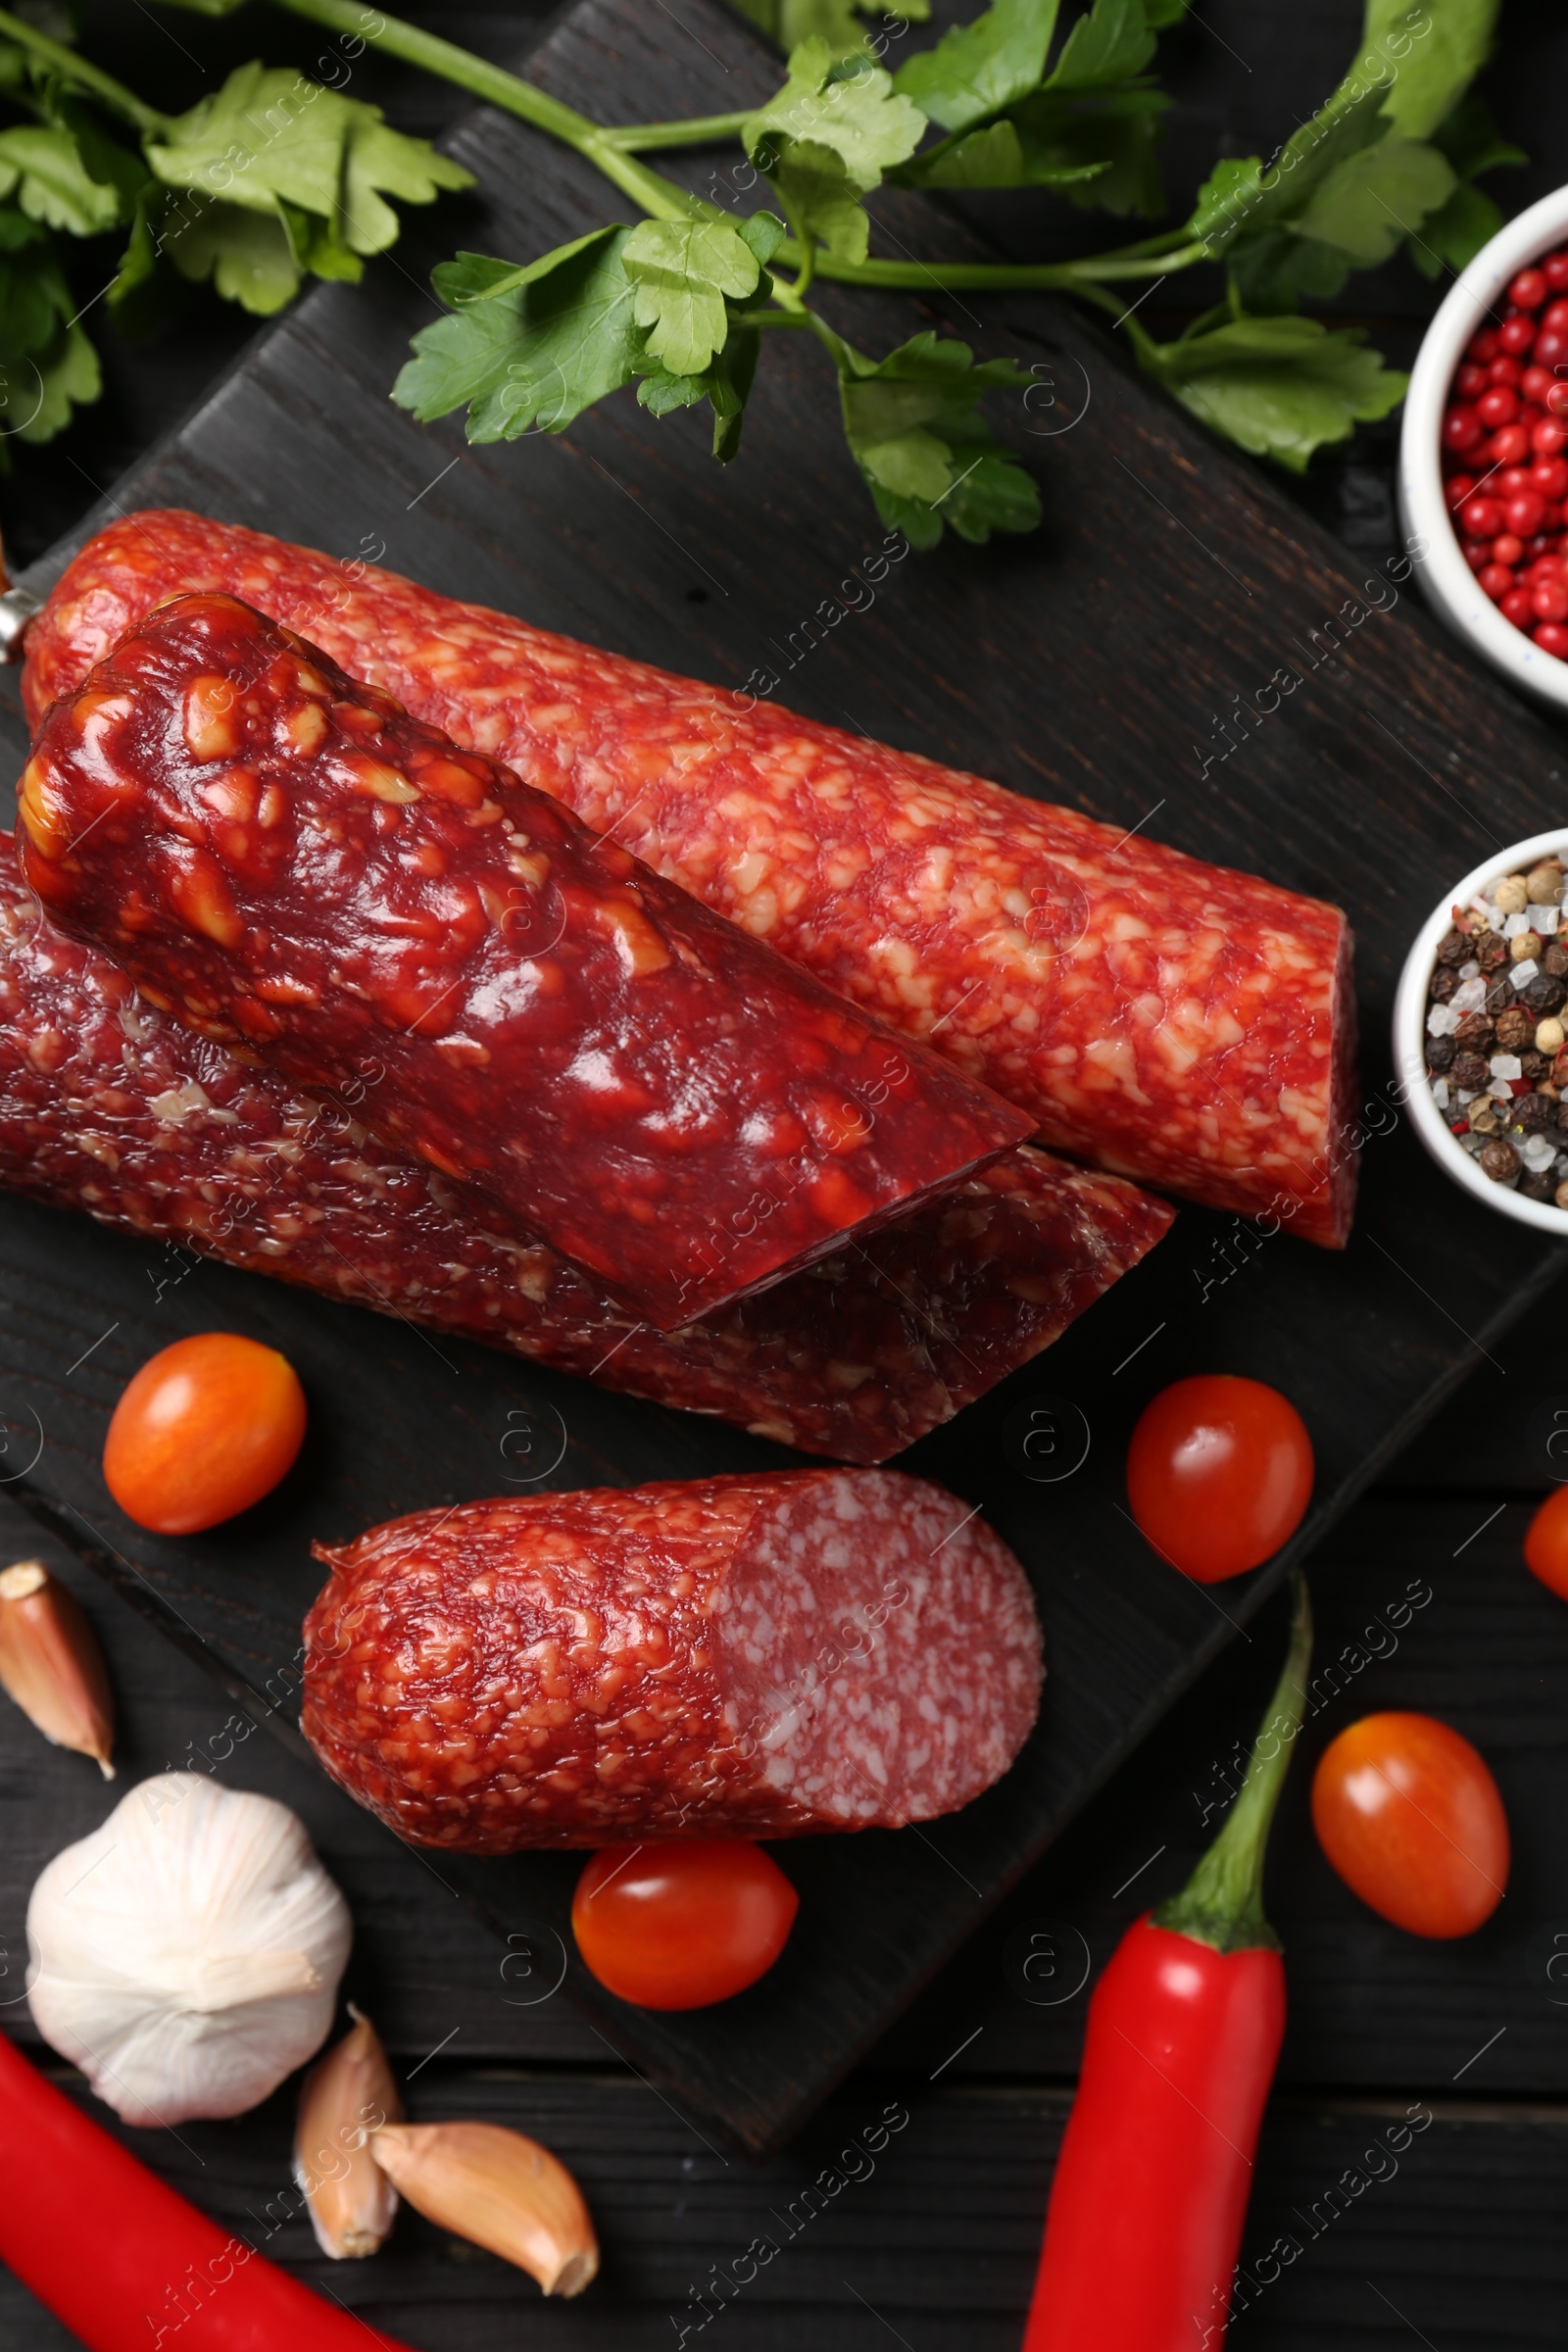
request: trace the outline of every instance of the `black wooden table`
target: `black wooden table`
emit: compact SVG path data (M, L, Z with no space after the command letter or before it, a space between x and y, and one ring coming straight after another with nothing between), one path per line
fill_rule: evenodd
M1519 1540L1547 1469L1530 1447L1533 1407L1567 1383L1555 1369L1568 1293L1546 1293L1312 1563L1321 1693L1275 1830L1268 1905L1290 1952L1291 2026L1262 2147L1243 2267L1286 2233L1302 2251L1274 2284L1244 2283L1233 2341L1264 2349L1560 2345L1568 2334L1568 2009L1554 2006L1543 1960L1568 1916L1568 1613L1523 1571ZM557 2147L582 2179L604 2236L605 2272L582 2304L553 2308L518 2274L406 2215L360 2309L368 2322L434 2352L479 2352L524 2340L581 2352L680 2343L716 2327L731 2352L905 2345L908 2352L1001 2352L1017 2344L1051 2169L1070 2094L1090 1984L1127 1921L1181 1881L1205 1838L1278 1668L1284 1617L1274 1606L1228 1651L798 2141L763 2168L725 2159L630 2074L560 1999L529 2000L531 1984L431 1877L416 1898L372 1838L329 1828L322 1850L363 1922L397 1917L406 1966L368 1994L420 2119L460 2113L511 2122ZM1372 1920L1326 1868L1306 1820L1309 1772L1326 1740L1360 1713L1391 1705L1435 1711L1480 1744L1499 1777L1516 1842L1509 1896L1482 1933L1453 1947L1416 1942ZM1285 10L1215 0L1186 39L1177 84L1185 105L1170 175L1179 188L1216 152L1267 147L1353 44L1358 0ZM113 400L0 492L8 541L21 559L39 552L243 343L244 325L215 310L174 350L112 355ZM21 1923L36 1870L104 1809L93 1768L48 1749L0 1702L0 2027L25 2037ZM291 2094L235 2123L134 2137L139 2154L308 2278L329 2275L287 2195ZM226 1713L209 1682L63 1556L56 1559L100 1627L122 1704L123 1780L220 1753ZM1537 158L1516 201L1563 176L1568 133L1549 112L1568 45L1544 0L1512 0L1493 79L1498 111ZM1321 466L1302 501L1369 555L1392 540L1387 429ZM249 11L235 25L175 19L191 99L216 61L311 56L310 28ZM229 1785L264 1788L314 1816L316 1776L256 1739L220 1767ZM1392 349L1414 340L1427 289L1393 270L1355 289ZM94 51L145 82L146 14L105 6L85 12ZM0 2342L21 2352L63 2352L71 2339L0 2273ZM428 11L453 37L514 55L521 9ZM431 86L386 74L365 85L408 124L434 128L448 112ZM1040 244L1041 223L1022 203L989 205L984 225L1003 242ZM1043 1985L1021 1976L1019 1954L1048 1930L1064 1970ZM780 2248L754 2282L735 2290L732 2267L759 2236ZM0 1554L39 1548L0 1493ZM1393 2171L1383 2132L1413 2109L1424 2127ZM896 2128L873 2160L863 2134L888 2119ZM1388 1612L1416 1602L1397 1635Z

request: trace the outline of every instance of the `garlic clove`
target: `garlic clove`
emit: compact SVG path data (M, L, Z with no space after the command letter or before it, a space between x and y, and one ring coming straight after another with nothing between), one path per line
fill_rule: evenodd
M530 2273L548 2295L574 2296L587 2286L599 2268L599 2248L587 2206L572 2175L548 2149L524 2135L499 2126L457 2122L426 2125L390 2123L371 2134L370 2150L405 2199L427 2219Z
M377 2252L390 2231L399 2200L390 2176L374 2159L368 2144L371 2132L402 2118L401 2102L387 2057L371 2023L350 2004L353 2030L311 2069L302 2090L294 2147L294 2178L305 2197L318 2243L331 2259L365 2258Z
M37 1560L24 1560L0 1571L0 1684L36 1728L52 1742L96 1759L105 1778L115 1778L111 1759L114 1731L113 1707L106 1666L92 1625L72 1593Z

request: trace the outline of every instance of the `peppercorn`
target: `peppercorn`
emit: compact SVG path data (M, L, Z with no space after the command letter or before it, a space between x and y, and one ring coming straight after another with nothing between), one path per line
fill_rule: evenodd
M1568 1000L1568 987L1562 978L1542 971L1520 993L1522 1002L1539 1015L1556 1014Z
M1553 1196L1554 1202L1559 1208L1568 1209L1568 1179L1558 1185Z
M1447 1003L1459 986L1458 975L1452 967L1440 966L1433 975L1429 991L1430 1001L1436 1003Z
M1442 1075L1448 1071L1454 1062L1456 1052L1455 1042L1451 1036L1434 1037L1428 1041L1427 1059L1430 1071L1435 1075Z
M1478 1161L1484 1172L1494 1182L1504 1183L1513 1178L1520 1166L1518 1155L1511 1144L1499 1137L1486 1143L1478 1156Z
M1544 951L1544 942L1540 934L1528 929L1508 941L1508 952L1511 960L1517 962L1529 959L1538 960Z
M1509 875L1500 881L1494 895L1492 903L1505 915L1524 912L1529 902L1527 889L1523 876Z
M1520 1054L1521 1075L1533 1081L1540 1081L1545 1074L1549 1066L1547 1057L1532 1047L1525 1050Z
M1541 1202L1551 1200L1554 1195L1554 1180L1547 1170L1530 1170L1521 1176L1517 1189L1520 1196Z
M1510 980L1504 978L1494 983L1485 999L1485 1010L1494 1016L1514 1005L1517 1000Z
M1564 890L1564 867L1560 860L1547 858L1532 868L1526 879L1528 904L1539 906L1560 903Z
M1483 1092L1487 1088L1490 1078L1490 1065L1482 1054L1471 1053L1457 1053L1451 1064L1451 1076L1456 1087L1463 1092L1475 1094Z
M1488 1136L1498 1135L1502 1123L1495 1099L1485 1097L1469 1107L1469 1124L1472 1131Z
M1507 943L1497 934L1488 933L1475 943L1474 955L1483 971L1494 970L1508 960ZM1568 969L1568 956L1564 957L1564 965Z
M1561 977L1568 974L1568 952L1554 941L1544 949L1543 959L1544 970L1554 976Z
M1464 1015L1453 1033L1456 1046L1460 1052L1486 1053L1491 1050L1494 1037L1500 1035L1500 1027L1487 1013L1478 1011ZM1502 1013L1500 1021L1516 1020L1524 1023L1518 1043L1533 1035L1533 1024L1514 1007Z
M1440 965L1457 965L1468 959L1472 949L1472 942L1468 933L1453 927L1445 937L1437 949L1436 959Z
M1536 1049L1548 1058L1560 1053L1568 1036L1562 1021L1553 1016L1548 1016L1538 1023L1535 1034Z
M1515 1098L1513 1108L1513 1123L1527 1135L1543 1133L1553 1124L1555 1105L1551 1100L1537 1093L1532 1093Z

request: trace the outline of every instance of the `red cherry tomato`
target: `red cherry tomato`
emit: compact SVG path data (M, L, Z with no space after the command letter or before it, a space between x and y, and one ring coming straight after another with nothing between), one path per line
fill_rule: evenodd
M179 1341L152 1357L128 1383L112 1417L103 1456L104 1479L122 1511L142 1526L164 1534L188 1535L226 1520L260 1500L287 1473L299 1450L306 1428L307 1404L298 1377L281 1353L237 1334L208 1333Z
M1418 1713L1387 1712L1368 1716L1339 1735L1318 1762L1311 1792L1312 1817L1319 1841L1330 1863L1362 1901L1396 1926L1423 1936L1447 1939L1470 1934L1491 1915L1504 1892L1511 1859L1508 1825L1498 1788L1485 1761L1470 1742L1443 1722Z
M579 1950L590 1972L614 1995L641 2008L687 2010L725 2000L752 1984L771 1967L783 1949L799 1907L796 1889L767 1854L751 1841L692 1840L603 1848L590 1860L576 1886L571 1924Z
M1568 1599L1568 1487L1558 1487L1539 1507L1524 1538L1524 1556L1528 1567L1540 1581L1560 1597Z
M1206 1375L1182 1380L1160 1393L1144 1411L1133 1433L1127 1460L1127 1486L1133 1518L1150 1543L1180 1572L1205 1584L1244 1573L1274 1554L1298 1527L1310 1499L1314 1466L1310 1438L1296 1408L1278 1391L1256 1381L1232 1375Z

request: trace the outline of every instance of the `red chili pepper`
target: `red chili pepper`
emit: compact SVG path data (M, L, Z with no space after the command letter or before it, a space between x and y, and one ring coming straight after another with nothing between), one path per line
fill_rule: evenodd
M1298 1573L1290 1652L1241 1790L1222 1831L1182 1892L1129 1929L1094 1990L1079 2088L1058 2158L1024 2352L1216 2352L1223 2341L1261 2119L1285 2026L1285 1979L1279 1942L1261 1913L1261 1880L1267 1833L1303 1708L1312 1625L1305 1584Z
M4 2036L0 2041L0 2258L91 2352L367 2352L367 2325L344 2307L325 2302L191 2206L40 2076ZM371 2330L380 2352L406 2352L387 2336Z

